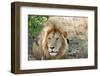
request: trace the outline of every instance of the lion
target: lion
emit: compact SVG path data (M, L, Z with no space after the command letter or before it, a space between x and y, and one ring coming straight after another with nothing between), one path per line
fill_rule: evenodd
M45 59L60 59L65 58L67 54L68 48L67 39L66 41L67 37L67 32L66 32L62 29L57 26L50 23L47 23L47 26L43 29L42 34L42 40L41 44L42 42L42 47L43 55Z
M65 59L67 57L68 47L68 43L66 39L67 39L67 31L66 33L63 29L56 25L57 24L49 21L48 22L44 24L44 27L41 32L39 36L39 39L38 44L40 45L35 45L37 44L33 43L33 46L34 44L33 49L35 49L35 51L33 50L34 53L36 58L39 59L43 60L54 59Z

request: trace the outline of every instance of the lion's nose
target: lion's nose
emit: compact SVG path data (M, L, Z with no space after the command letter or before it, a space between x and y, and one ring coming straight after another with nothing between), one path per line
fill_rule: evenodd
M52 49L54 49L54 47L49 47Z

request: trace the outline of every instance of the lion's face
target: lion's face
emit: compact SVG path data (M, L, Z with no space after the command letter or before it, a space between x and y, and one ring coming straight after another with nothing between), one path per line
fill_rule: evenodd
M66 40L67 36L67 32L66 32L57 26L51 24L50 26L50 24L47 26L45 26L42 32L42 40L41 38L42 43L42 47L41 47L43 51L44 57L47 57L45 58L49 59L53 57L57 58L55 59L59 59L63 56L64 56L65 53L67 49L66 50L67 46Z
M49 52L51 56L56 56L60 50L60 48L62 45L63 40L60 33L58 32L54 32L54 31L50 33L49 33L47 37L47 41L48 51Z

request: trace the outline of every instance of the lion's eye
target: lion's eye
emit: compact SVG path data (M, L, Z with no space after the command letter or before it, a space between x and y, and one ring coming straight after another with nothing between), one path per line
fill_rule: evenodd
M57 41L59 38L56 38Z

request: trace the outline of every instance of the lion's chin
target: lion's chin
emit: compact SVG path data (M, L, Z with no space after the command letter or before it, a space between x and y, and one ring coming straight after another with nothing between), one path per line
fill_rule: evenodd
M56 56L58 54L56 53L50 53L51 56Z

